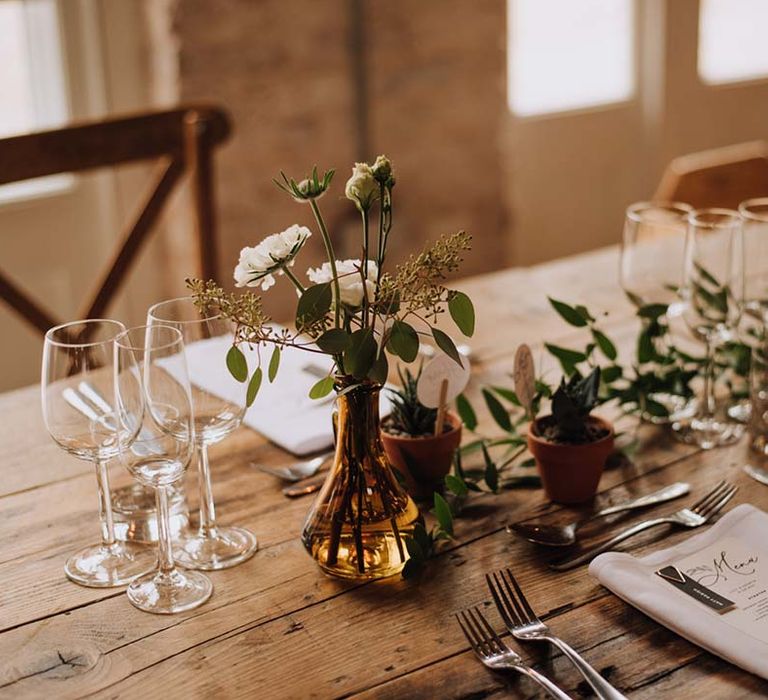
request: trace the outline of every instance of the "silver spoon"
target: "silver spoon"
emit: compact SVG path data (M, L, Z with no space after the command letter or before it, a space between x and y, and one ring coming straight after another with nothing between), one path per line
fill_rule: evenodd
M517 523L507 526L507 532L515 532L531 542L549 546L568 546L574 544L576 540L576 530L586 523L594 519L616 513L639 508L647 507L675 499L688 493L690 489L689 483L678 482L650 494L626 501L603 509L584 518L562 526L527 522Z
M311 459L300 461L280 467L271 467L251 462L250 466L260 471L277 477L285 481L291 482L295 482L314 475L326 461L334 455L332 451Z
M768 486L768 473L765 469L747 464L743 468L744 472L749 476L760 483Z

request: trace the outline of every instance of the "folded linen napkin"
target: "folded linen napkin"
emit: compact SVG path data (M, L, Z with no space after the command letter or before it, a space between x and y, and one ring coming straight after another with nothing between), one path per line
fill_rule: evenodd
M768 514L750 505L742 504L730 511L708 530L690 537L679 545L639 558L625 553L609 552L594 558L588 572L614 593L652 618L690 641L748 671L768 679ZM655 572L670 564L706 586L736 603L736 608L721 614L678 589Z
M260 389L255 401L245 414L243 423L286 450L299 456L329 448L333 445L332 421L334 394L318 400L309 399L309 389L330 371L333 362L329 357L289 347L282 349L279 372L273 384L265 377L271 349L262 363L265 373ZM246 386L235 381L230 375L225 362L226 354L231 346L231 340L225 337L217 337L186 344L186 357L193 383L200 388L235 404L244 405ZM244 348L250 372L257 366L256 351ZM384 390L382 394L380 409L383 416L389 412L390 403Z

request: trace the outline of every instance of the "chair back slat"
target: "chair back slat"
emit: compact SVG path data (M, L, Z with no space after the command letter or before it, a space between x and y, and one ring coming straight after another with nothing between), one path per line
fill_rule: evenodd
M102 317L122 285L143 244L147 239L174 187L186 176L190 179L196 232L199 240L200 272L205 277L215 277L217 260L213 190L213 150L227 139L231 131L229 118L224 111L210 106L190 106L173 110L128 116L55 130L0 139L0 184L68 172L81 172L97 168L148 160L159 160L158 170L133 219L120 236L120 243L99 277L91 295L84 301L79 312L80 319ZM60 321L0 270L0 298L42 333Z

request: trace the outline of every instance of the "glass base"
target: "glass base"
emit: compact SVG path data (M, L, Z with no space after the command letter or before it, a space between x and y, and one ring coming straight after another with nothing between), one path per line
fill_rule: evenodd
M655 393L650 395L650 398L664 406L668 410L669 416L655 416L648 414L643 414L642 418L647 421L654 424L661 425L673 423L693 417L698 409L698 401L694 398L687 399L681 396L667 393Z
M248 530L238 527L221 527L217 526L207 533L199 532L181 537L174 549L174 558L183 566L190 569L211 570L217 570L232 567L245 561L254 555L258 548L258 543L255 535Z
M193 609L205 603L211 596L213 589L213 584L207 576L197 572L176 569L167 573L152 571L134 580L128 587L126 592L131 603L140 610L157 614L173 614Z
M745 426L743 424L724 421L716 418L697 418L692 419L689 424L674 423L673 429L677 438L688 444L694 444L704 449L710 449L735 443L743 434Z
M154 489L137 483L112 491L114 527L115 536L118 540L145 543L156 543L158 539L158 529ZM189 526L189 515L183 491L180 487L173 485L169 489L169 522L171 535L175 540Z
M156 558L153 550L128 543L117 542L112 545L99 544L85 548L69 558L64 568L66 576L77 584L89 587L118 587L129 583L135 578L155 566Z
M730 418L741 423L747 424L750 421L752 412L752 407L751 403L747 398L734 404L727 409L727 413Z

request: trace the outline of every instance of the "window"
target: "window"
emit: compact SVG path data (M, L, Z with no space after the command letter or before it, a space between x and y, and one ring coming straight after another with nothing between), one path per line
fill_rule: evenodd
M764 0L700 0L698 67L699 75L704 82L711 84L734 82L768 76L768 38L765 31L768 26L768 3Z
M57 126L65 122L68 114L57 11L55 0L0 0L0 93L3 97L0 112L0 138L15 134ZM55 192L71 185L72 176L59 175L0 186L0 203Z
M634 9L632 0L508 0L508 101L510 109L517 115L524 116L557 112L625 101L633 96L634 88L633 52L634 48Z

